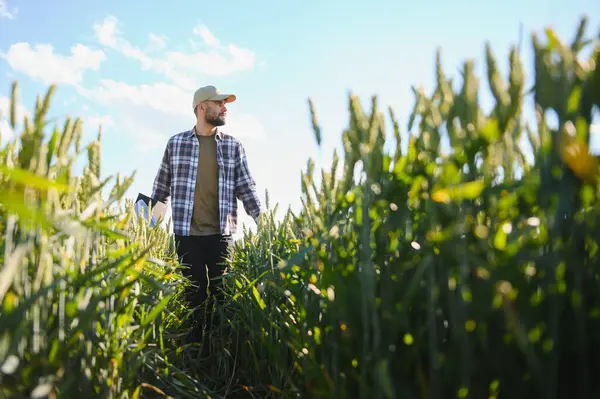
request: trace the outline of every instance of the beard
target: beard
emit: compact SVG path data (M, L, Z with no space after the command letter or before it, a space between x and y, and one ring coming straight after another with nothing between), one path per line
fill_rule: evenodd
M225 119L224 115L216 113L217 114L209 115L205 115L205 119L206 123L211 125L215 127L225 125Z

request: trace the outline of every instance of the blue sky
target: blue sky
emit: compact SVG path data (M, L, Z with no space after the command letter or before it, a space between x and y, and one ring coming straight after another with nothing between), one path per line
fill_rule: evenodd
M31 111L37 94L45 92L49 83L59 83L51 114L59 118L67 114L84 117L86 143L94 137L99 122L103 122L103 176L119 172L126 175L137 169L137 178L128 195L135 197L138 192L149 193L166 142L170 136L193 126L194 121L190 103L194 89L207 83L237 95L238 101L229 107L227 131L243 142L261 195L268 188L271 199L284 208L299 206L301 172L310 156L328 164L334 147L339 147L340 133L347 124L347 92L357 93L367 108L372 94L377 94L381 105L392 105L404 130L414 99L410 89L413 84L431 90L434 73L434 53L441 46L445 71L459 80L460 63L474 57L480 77L484 72L484 41L490 41L501 66L506 71L509 46L517 42L520 22L525 30L523 53L529 78L531 78L530 33L552 26L562 38L571 39L581 15L588 14L592 31L600 30L600 6L597 0L531 0L527 2L458 0L451 3L431 0L418 2L333 0L296 2L235 0L219 3L182 0L177 2L69 1L0 0L0 107L9 93L10 83L16 79L20 82L22 106ZM324 135L324 147L318 150L311 131L307 97L314 98ZM483 101L489 103L488 85L482 84ZM250 221L241 209L243 223Z

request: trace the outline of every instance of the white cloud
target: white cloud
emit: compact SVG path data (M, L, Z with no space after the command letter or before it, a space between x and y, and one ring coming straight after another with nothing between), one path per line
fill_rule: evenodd
M4 18L9 19L15 19L19 10L15 7L12 7L12 9L9 8L5 0L0 0L0 19Z
M35 45L33 48L29 43L23 42L12 44L7 53L1 55L12 69L28 75L32 79L37 80L47 85L54 84L65 84L77 86L82 84L84 72L90 70L99 71L100 64L107 58L102 50L93 50L84 45L78 44L70 48L71 54L66 56L55 53L52 45L46 44Z
M13 138L14 134L14 132L9 123L7 120L2 119L1 121L0 119L0 143L4 140L9 140Z
M219 40L215 37L205 25L198 25L200 26L196 26L193 30L193 33L199 36L203 39L204 43L210 46L217 46L220 44Z
M244 138L255 140L265 140L267 135L266 129L257 117L251 114L244 114L236 115L234 112L233 115L228 115L229 119L226 126L222 127L224 131L229 132L234 136Z
M197 79L214 76L222 76L254 68L254 53L220 41L204 26L195 27L191 36L197 41L197 48L187 51L171 51L168 44L176 41L154 33L149 33L147 43L130 43L121 33L117 18L108 18L94 28L99 43L122 54L139 65L140 72L151 71L164 76L163 81L137 85L111 79L102 79L93 87L85 82L87 71L98 70L107 55L102 51L95 51L82 45L73 46L70 54L57 54L55 49L49 44L35 46L25 43L16 43L4 54L0 54L12 68L46 84L57 83L73 85L89 105L82 104L84 141L88 142L96 138L100 124L103 131L103 142L111 141L130 146L127 158L116 159L114 155L109 154L110 162L106 163L109 174L119 171L127 174L130 169L138 170L135 189L146 192L151 185L166 142L172 135L191 128L195 122L191 102ZM244 112L240 103L228 105L229 111L227 123L222 129L243 142L260 147L256 142L267 137L266 129L256 116ZM0 120L3 141L9 134L14 137L14 133L8 130L6 121ZM240 222L249 222L241 211ZM252 152L251 145L246 149Z
M98 115L86 118L85 119L84 123L85 123L96 128L100 127L101 126L105 127L106 126L111 126L115 123L110 115L105 115L101 116Z
M99 86L86 92L90 99L99 101L108 105L113 105L117 108L123 105L130 104L134 106L145 108L147 113L149 109L170 114L188 115L193 117L192 104L192 96L180 88L176 86L165 83L144 84L137 86L109 79L104 79L100 81Z
M92 101L111 109L110 125L103 124L103 127L118 126L118 130L137 141L136 147L138 151L147 152L162 147L171 135L193 127L194 121L191 104L193 91L188 91L190 87L195 88L197 84L196 79L199 75L212 76L222 76L240 70L252 69L254 65L254 55L251 51L239 48L233 45L222 46L219 41L204 25L194 28L193 33L204 42L203 51L184 52L160 50L167 46L167 38L154 33L149 33L149 45L144 49L129 42L122 34L117 18L109 17L94 26L96 38L100 44L139 62L142 71L152 71L163 75L170 81L136 85L110 79L102 79L96 87L91 88L79 87L78 92ZM235 112L236 104L230 107L227 124L223 130L241 139L246 138L256 140L264 139L266 135L265 128L254 115Z
M181 87L196 87L198 76L226 76L234 73L253 69L255 64L255 54L250 50L240 48L232 44L226 45L221 45L219 40L210 32L206 26L198 26L193 29L193 33L201 37L205 45L203 50L195 49L191 52L167 51L161 56L151 56L140 48L135 46L122 36L117 18L112 16L106 18L100 23L94 25L95 36L99 43L141 63L142 70L150 70L161 74L169 79L175 84ZM151 34L150 39L153 45L159 44L166 46L165 40L155 34Z
M153 33L149 33L149 39L151 43L150 48L150 50L157 50L164 49L166 46L167 37L163 35L157 35Z
M171 122L167 115L156 115L150 118L144 117L142 109L132 107L125 109L128 111L123 113L120 118L119 129L127 133L135 142L135 149L140 152L145 154L154 150L162 150L170 136L185 129L184 124L180 123Z
M107 47L117 50L127 56L141 61L144 68L148 69L153 61L140 49L132 45L126 40L120 37L121 33L118 29L117 25L118 21L115 17L108 17L100 24L95 24L94 29L96 37L99 43Z
M109 115L93 115L95 116L82 117L83 122L83 126L84 138L87 140L96 138L100 128L102 128L103 133L107 128L114 126L114 122L113 118ZM102 136L105 136L104 132Z
M195 122L191 104L192 92L188 92L174 85L163 83L146 84L137 86L106 79L100 81L100 85L96 88L83 92L90 100L97 101L104 105L112 107L120 130L139 140L138 148L143 151L147 151L163 146L171 135L191 128ZM246 113L237 113L235 108L237 104L233 103L229 107L227 124L222 129L229 134L240 139L261 140L267 136L265 128L256 116Z

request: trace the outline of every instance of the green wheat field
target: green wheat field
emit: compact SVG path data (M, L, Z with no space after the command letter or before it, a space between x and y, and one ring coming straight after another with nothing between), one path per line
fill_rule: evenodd
M317 172L310 158L301 178L303 210L275 220L275 206L262 215L256 233L245 230L230 259L230 273L225 276L226 300L215 312L220 321L210 332L210 349L204 354L185 339L192 324L171 234L135 214L132 201L123 197L135 176L102 176L100 163L101 139L82 144L82 120L70 119L61 127L46 119L56 87L40 96L31 119L15 121L19 84L13 83L10 124L24 126L12 141L0 142L0 398L495 398L600 398L600 323L600 191L598 158L589 152L591 117L600 110L600 40L597 32L589 33L584 18L571 38L558 38L551 29L537 33L524 43L534 49L535 60L526 69L515 46L507 60L497 61L492 48L485 49L485 76L474 75L474 60L466 61L458 77L448 76L441 68L440 53L436 54L436 87L430 94L414 89L415 104L406 127L399 124L392 109L382 109L375 95L368 108L352 95L348 99L348 127L341 134L343 154L335 153L330 169ZM309 101L307 109L318 144L322 139L315 105ZM481 108L478 96L487 89L496 101L488 113ZM83 173L75 176L73 164L83 155L88 161ZM509 62L508 77L498 72L498 62ZM408 143L400 142L403 130L410 132ZM525 85L525 76L534 79L531 87Z

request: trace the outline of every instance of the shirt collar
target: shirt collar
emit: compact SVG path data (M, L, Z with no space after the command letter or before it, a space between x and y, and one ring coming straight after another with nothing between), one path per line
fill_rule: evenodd
M196 130L194 125L191 130L188 133L187 137L190 138L194 138L196 134ZM215 137L218 139L223 139L223 134L217 127L217 133L216 131Z

